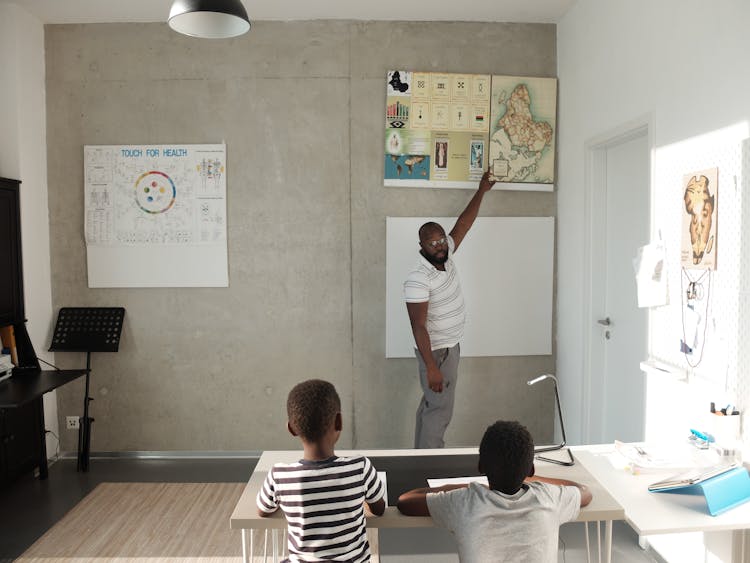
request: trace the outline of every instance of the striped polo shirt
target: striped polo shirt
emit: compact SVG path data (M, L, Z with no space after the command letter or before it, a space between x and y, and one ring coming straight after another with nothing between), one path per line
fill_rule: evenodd
M404 284L404 298L407 303L429 302L426 323L426 328L430 337L432 350L454 347L463 336L466 314L464 301L457 270L452 259L455 244L452 237L448 234L448 259L445 264L445 271L438 270L420 253L418 265L409 273Z
M343 561L357 563L370 561L370 550L366 535L363 501L371 503L381 500L385 491L370 460L365 457L334 457L321 461L302 460L290 464L278 463L273 466L257 496L256 503L261 511L270 513L280 507L287 518L289 561L294 562Z

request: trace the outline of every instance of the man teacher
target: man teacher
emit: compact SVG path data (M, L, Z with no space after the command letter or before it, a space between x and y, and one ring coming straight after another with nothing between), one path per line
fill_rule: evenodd
M452 416L460 351L459 342L463 335L465 320L465 305L456 268L452 258L476 219L484 195L494 184L487 171L480 181L477 190L447 236L442 226L434 222L426 223L419 228L420 257L416 266L409 274L404 284L404 296L416 346L415 353L418 361L420 383L423 394L416 415L415 448L444 448L444 434Z

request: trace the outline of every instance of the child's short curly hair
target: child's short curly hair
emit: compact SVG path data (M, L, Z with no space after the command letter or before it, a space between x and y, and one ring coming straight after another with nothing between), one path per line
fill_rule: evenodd
M480 444L480 465L483 471L487 476L491 488L510 494L515 493L520 487L526 477L530 476L533 468L534 448L533 440L527 428L515 421L498 421L487 428Z
M329 382L317 379L311 379L298 384L290 391L287 401L287 408L288 420L292 430L300 437L309 442L313 442L319 440L333 423L336 415L341 409L341 404L339 396L334 386Z

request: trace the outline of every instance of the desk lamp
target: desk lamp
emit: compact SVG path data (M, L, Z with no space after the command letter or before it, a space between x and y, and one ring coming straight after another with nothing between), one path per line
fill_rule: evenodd
M554 385L554 389L562 436L562 443L549 446L535 447L535 454L542 452L561 450L566 446L566 436L564 428L561 406L558 391L558 380L553 374L545 374L528 381L527 385L531 386L546 379L551 379ZM570 450L566 449L568 455L569 461L550 458L536 455L536 458L548 462L566 466L572 466L575 462Z

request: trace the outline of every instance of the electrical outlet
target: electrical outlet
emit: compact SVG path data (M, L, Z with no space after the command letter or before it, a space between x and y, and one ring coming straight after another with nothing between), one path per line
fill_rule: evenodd
M68 430L75 429L79 429L79 417L77 416L67 416L66 419L66 427Z

